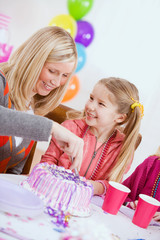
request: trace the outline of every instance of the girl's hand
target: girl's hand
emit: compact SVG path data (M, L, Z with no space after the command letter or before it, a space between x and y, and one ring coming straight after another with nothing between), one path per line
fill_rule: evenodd
M103 184L97 181L89 180L88 180L93 186L94 191L94 195L102 195L104 192L104 188Z
M70 168L71 170L75 168L79 171L81 166L83 155L83 148L84 144L83 139L80 138L64 127L56 122L53 122L52 130L51 133L53 136L57 141L63 151L71 157L74 158L73 164L72 164Z
M154 216L153 215L153 220L158 221L160 221L160 212L156 212Z
M137 200L133 202L129 202L129 206L133 209L135 210L137 206L138 200ZM153 220L158 221L160 221L160 212L156 212L154 216L153 215Z
M133 202L129 202L129 206L133 209L135 210L137 206L138 200L137 200Z

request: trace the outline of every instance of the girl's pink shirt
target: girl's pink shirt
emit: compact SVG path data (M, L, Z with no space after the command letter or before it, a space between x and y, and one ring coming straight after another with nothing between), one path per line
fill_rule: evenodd
M131 189L131 191L127 197L126 202L131 202L139 199L139 194L145 194L153 197L159 201L160 201L160 157L155 155L152 156L150 156L147 158L139 165L137 167L134 171L128 178L123 181L123 184ZM160 206L158 209L159 213L160 211Z
M124 138L124 134L117 130L115 138L113 138L111 143L109 147L103 163L102 164L100 170L97 174L95 180L99 180L101 182L107 187L108 186L108 182L107 180L110 172L114 165L118 160L118 155L122 146L122 145ZM84 145L83 160L79 174L86 177L86 179L90 179L91 176L97 165L97 163L100 157L103 147L104 146L100 147L100 149L97 153L90 166L89 165L93 155L95 148L96 143L97 141L95 136L88 130L85 135L83 139L84 141ZM56 164L56 165L65 167L67 170L71 165L71 160L68 156L67 154L62 151L54 138L52 137L50 144L45 154L43 156L42 154L41 162L47 162L50 164ZM86 129L86 124L84 120L78 120L80 119L76 120L66 120L66 121L62 123L62 125L74 133L78 136L82 136L82 132L83 134L85 127Z

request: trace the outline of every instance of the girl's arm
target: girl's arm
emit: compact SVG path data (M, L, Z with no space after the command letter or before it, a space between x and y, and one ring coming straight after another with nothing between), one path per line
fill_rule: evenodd
M154 216L153 215L153 220L158 221L160 221L160 212L156 212Z
M104 185L100 182L91 180L87 180L93 185L94 193L92 194L97 195L103 195L105 191Z
M96 181L92 180L87 180L89 181L90 181L90 182L93 186L94 191L94 195L98 195L104 197L106 193L108 186L108 181L106 180L94 180Z
M44 163L42 162L47 162L48 164L52 164L59 165L58 161L63 152L62 151L60 148L60 147L57 143L55 138L53 137L52 137L48 148L44 154L43 156L42 154L41 161L39 162Z
M67 170L71 165L72 163L68 155L62 151L55 138L53 136L50 142L49 146L44 155L42 155L41 160L40 162L42 163L43 162L47 162L49 164L54 164L58 166L62 166L66 168Z

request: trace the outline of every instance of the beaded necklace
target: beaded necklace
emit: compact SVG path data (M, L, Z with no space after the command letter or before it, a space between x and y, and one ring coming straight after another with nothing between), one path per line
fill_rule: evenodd
M90 163L84 175L84 177L85 177L91 164L97 153L102 146L103 145L104 145L100 156L97 162L97 164L91 175L89 179L94 180L95 180L100 169L102 164L104 161L106 155L111 143L111 140L115 137L116 133L116 131L114 131L111 135L107 140L107 141L100 146L96 151L95 149L91 159ZM84 138L89 128L89 126L86 126L84 129L84 130L81 137Z
M152 189L151 195L154 199L156 195L156 194L160 181L160 171L156 179Z

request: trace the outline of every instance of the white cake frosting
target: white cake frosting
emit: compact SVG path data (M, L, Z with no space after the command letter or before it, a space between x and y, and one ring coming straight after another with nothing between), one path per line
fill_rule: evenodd
M27 179L22 182L22 185L26 188L32 191L37 195L44 201L45 205L50 207L56 210L68 211L71 215L80 216L86 216L90 215L90 201L92 197L93 193L93 187L91 183L87 181L84 177L77 177L71 170L61 167L54 165L50 165L47 163L40 163L35 166L33 170Z

